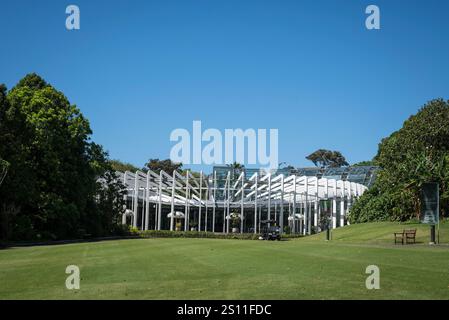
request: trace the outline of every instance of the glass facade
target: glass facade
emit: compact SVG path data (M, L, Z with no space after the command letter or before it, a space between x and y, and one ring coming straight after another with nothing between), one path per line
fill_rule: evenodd
M358 183L370 187L375 180L377 171L380 168L376 166L347 166L349 167L325 168L313 167L293 168L289 167L272 170L270 174L275 175L283 174L286 176L290 175L305 176L331 179L348 181ZM249 179L254 173L258 173L260 175L265 175L266 171L259 168L241 168L237 169L227 166L214 166L213 171L217 176L217 185L219 181L220 183L217 187L223 187L228 173L229 171L231 176L231 181L235 182L243 170L245 175L245 179Z

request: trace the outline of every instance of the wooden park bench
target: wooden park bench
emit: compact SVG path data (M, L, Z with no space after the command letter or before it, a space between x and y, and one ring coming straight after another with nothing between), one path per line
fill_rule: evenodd
M406 243L405 244L411 243L412 240L414 244L415 243L416 237L416 233L417 229L405 229L401 232L394 233L395 241L395 245L399 240L402 244Z

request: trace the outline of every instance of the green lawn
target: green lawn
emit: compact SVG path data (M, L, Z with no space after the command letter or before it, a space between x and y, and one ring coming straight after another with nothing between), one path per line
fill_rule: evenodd
M415 226L390 223L371 223L344 227L334 231L332 242L324 242L324 234L288 241L274 242L239 240L199 239L146 239L111 241L51 246L6 249L0 251L0 299L210 299L422 299L449 299L449 224L444 224L441 229L441 240L445 245L431 247L427 245L429 226L418 226L418 240L421 244L406 246L392 245L392 232ZM79 265L81 272L81 289L70 291L65 288L65 267L71 264ZM365 285L365 268L372 264L377 265L381 271L380 290L366 290Z

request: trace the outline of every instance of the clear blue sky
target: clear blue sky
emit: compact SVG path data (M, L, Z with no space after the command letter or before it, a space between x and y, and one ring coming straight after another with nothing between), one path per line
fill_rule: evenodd
M379 140L401 127L404 120L428 100L439 97L449 99L449 2L444 0L422 1L389 0L385 1L311 1L216 0L150 1L64 1L50 0L44 1L0 0L0 80L10 88L27 73L36 72L61 91L89 118L94 132L93 140L104 145L112 157L142 166L148 158L168 158L173 143L169 141L169 133L176 128L191 128L193 120L202 120L204 128L279 128L279 160L299 166L311 166L304 157L319 147L340 150L351 163L370 159L375 155ZM365 7L370 4L379 5L381 12L381 31L368 31L365 27ZM65 30L65 7L70 4L79 5L81 12L81 31Z

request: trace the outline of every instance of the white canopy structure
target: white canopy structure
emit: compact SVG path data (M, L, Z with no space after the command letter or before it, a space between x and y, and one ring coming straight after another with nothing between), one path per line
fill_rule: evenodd
M229 171L226 176L217 177L217 173L207 176L202 173L193 175L189 170L184 173L175 171L170 174L163 171L156 173L150 170L145 173L140 171L134 172L117 173L127 189L125 197L127 208L133 212L131 223L142 230L174 230L177 216L183 215L182 224L185 231L195 228L194 230L229 233L231 219L227 219L232 213L237 216L240 224L239 232L260 233L262 220L270 220L280 227L282 233L288 229L291 233L308 234L321 231L323 221L328 221L333 229L347 224L346 214L354 200L365 192L367 187L358 183L333 179L281 174L277 175L255 173L247 179L244 173L233 176ZM122 220L126 223L126 217Z
M172 216L176 219L184 219L185 215L184 213L177 211L173 214L171 211L167 216L169 218L173 217Z

